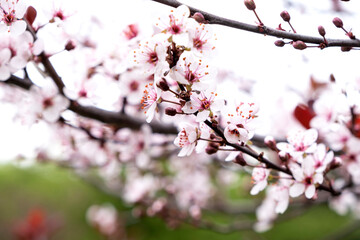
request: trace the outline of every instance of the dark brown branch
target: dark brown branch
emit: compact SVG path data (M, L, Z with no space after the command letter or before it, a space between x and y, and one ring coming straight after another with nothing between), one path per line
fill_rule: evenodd
M246 31L264 35L267 35L279 38L295 40L300 40L304 42L309 43L320 44L324 42L324 39L320 37L316 37L283 31L278 30L265 26L263 26L260 30L258 26L236 21L218 16L195 8L189 7L192 15L196 12L201 13L210 24L216 24L225 26ZM356 39L355 40L347 39L328 39L327 37L328 45L326 46L337 46L360 47L360 40ZM183 4L175 0L151 0L156 2L173 7L177 7Z

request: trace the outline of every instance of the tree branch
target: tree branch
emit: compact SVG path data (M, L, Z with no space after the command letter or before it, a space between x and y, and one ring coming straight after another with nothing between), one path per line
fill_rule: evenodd
M198 12L202 14L208 22L210 24L215 24L229 27L242 30L259 34L271 36L279 38L294 40L295 41L300 40L306 43L312 43L317 44L324 43L324 39L320 37L316 37L283 31L264 26L260 28L256 25L253 25L221 17L198 9L191 7L189 7L191 14ZM327 42L327 46L332 47L336 46L339 47L343 46L352 47L360 47L360 40L356 39L353 40L349 39L332 39L326 38ZM151 0L156 2L176 8L183 4L175 0Z

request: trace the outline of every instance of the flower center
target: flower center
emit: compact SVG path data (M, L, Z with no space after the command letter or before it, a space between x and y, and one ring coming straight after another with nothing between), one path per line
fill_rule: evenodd
M152 64L156 64L158 61L158 57L156 52L152 52L149 54L149 58L148 62Z
M198 38L197 38L193 40L193 46L197 49L201 49L203 45L203 41L202 41Z
M53 102L51 98L45 98L43 101L43 105L44 109L48 108L52 106L53 106Z

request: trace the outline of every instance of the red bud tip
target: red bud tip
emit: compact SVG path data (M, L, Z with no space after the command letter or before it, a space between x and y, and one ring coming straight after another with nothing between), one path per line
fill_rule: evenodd
M346 46L342 46L341 49L342 52L349 52L352 48L353 47Z
M169 87L167 81L166 82L165 78L162 78L157 85L162 91L168 91L169 89Z
M236 157L234 161L236 163L242 166L246 166L247 164L247 163L244 158L242 154L243 153L239 153Z
M292 42L294 43L292 44L295 49L299 50L303 50L307 48L307 46L304 42L299 40L299 41Z
M204 16L202 16L204 15L198 12L197 12L191 17L193 18L199 23L207 23L207 21L206 21Z
M290 14L286 11L285 10L281 12L280 15L285 22L289 22L290 20Z
M318 29L319 34L324 37L326 33L324 27L323 26L319 26Z
M278 40L273 43L278 47L283 47L285 44L285 42L281 40Z
M255 2L252 0L244 0L244 3L247 8L252 11L253 10L257 9L256 8Z
M24 17L28 22L31 26L32 25L37 15L37 12L35 8L31 6L30 5L27 9L25 14Z
M338 28L342 28L343 27L343 23L341 19L337 17L335 17L332 22L333 22L334 25Z
M165 114L171 116L175 116L177 114L177 110L173 108L169 107L165 109Z
M69 40L65 46L65 50L70 51L74 49L75 49L76 45L74 41L70 40Z

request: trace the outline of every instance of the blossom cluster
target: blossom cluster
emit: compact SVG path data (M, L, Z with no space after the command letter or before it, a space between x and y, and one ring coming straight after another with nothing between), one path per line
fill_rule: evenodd
M6 81L12 76L24 76L30 83L26 91L11 91L9 86L2 86L2 100L18 105L17 119L21 124L45 126L51 140L36 147L36 158L40 161L52 161L59 165L74 168L81 174L95 167L104 186L121 197L126 202L135 206L138 215L159 216L174 225L190 217L195 221L201 220L203 209L210 208L212 202L223 198L222 189L238 184L240 175L252 180L252 184L240 183L252 195L261 195L264 191L265 199L256 211L257 221L254 226L255 230L262 231L269 229L279 215L286 211L291 201L317 199L325 192L332 195L330 206L342 215L350 209L360 215L360 202L351 187L360 185L360 93L360 84L339 86L336 82L314 87L307 102L296 107L294 114L300 124L297 129L288 131L286 141L268 136L263 140L254 134L260 126L261 111L259 102L245 95L251 91L251 83L231 84L234 89L239 90L234 100L219 90L226 79L236 79L231 73L219 70L212 61L217 53L217 35L200 13L191 14L189 8L183 5L155 19L152 34L145 34L141 26L133 23L119 30L111 28L112 35L105 40L101 38L105 19L88 18L88 24L79 26L80 31L75 34L76 18L57 8L43 20L34 19L26 25L26 7L22 0L12 1L0 0L1 15L0 30L0 81ZM119 218L112 206L94 206L88 210L88 222L106 236L115 234Z

